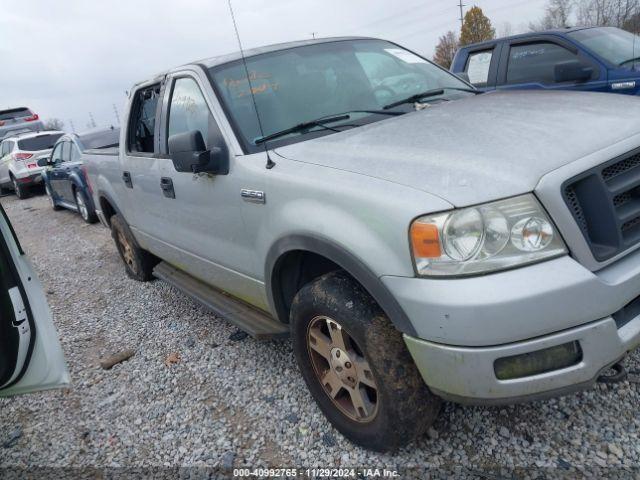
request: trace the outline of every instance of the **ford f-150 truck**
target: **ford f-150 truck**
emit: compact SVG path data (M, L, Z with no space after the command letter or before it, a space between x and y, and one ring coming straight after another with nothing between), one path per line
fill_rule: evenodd
M590 386L602 371L622 359L640 340L640 103L627 97L594 93L528 91L481 94L450 73L394 43L369 38L337 38L276 45L183 65L138 84L132 88L118 151L87 152L85 160L98 216L110 229L129 276L142 282L157 277L176 286L259 339L290 335L298 365L312 395L329 420L350 439L371 449L395 448L420 434L435 420L442 399L464 403L499 404L559 395Z

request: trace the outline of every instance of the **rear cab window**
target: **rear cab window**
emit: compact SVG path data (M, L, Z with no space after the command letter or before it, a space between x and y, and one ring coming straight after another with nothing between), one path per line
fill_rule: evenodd
M491 48L486 50L470 52L466 66L465 71L468 75L471 84L477 87L486 87L488 83L491 63L495 49Z
M59 133L60 134L49 134L39 135L35 137L31 137L19 140L18 141L18 146L20 150L27 151L34 151L45 150L53 148L56 142L63 134Z
M160 83L155 85L144 87L135 92L131 107L131 115L129 121L127 138L128 142L127 148L130 153L153 154L155 151L155 130L158 102L160 95Z

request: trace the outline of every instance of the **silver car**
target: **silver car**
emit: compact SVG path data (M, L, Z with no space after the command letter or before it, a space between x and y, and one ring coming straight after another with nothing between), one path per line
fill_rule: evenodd
M46 129L40 119L38 114L34 113L31 109L24 107L18 107L4 110L0 110L0 140L9 136L26 131L40 131Z
M29 195L29 187L43 183L41 174L47 165L47 161L56 142L64 133L60 131L45 131L43 132L28 132L7 138L0 143L0 192L7 189L13 190L18 198L23 199Z

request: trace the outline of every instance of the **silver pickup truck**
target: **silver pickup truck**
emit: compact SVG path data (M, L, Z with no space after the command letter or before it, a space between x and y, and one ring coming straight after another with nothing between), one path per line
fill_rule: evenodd
M640 343L640 102L634 98L605 94L537 91L479 94L465 82L396 44L368 38L338 38L277 45L196 62L162 73L132 88L118 152L89 153L85 159L99 219L109 227L129 275L142 282L157 277L171 283L259 339L290 335L300 370L316 402L336 428L358 444L380 450L397 447L423 432L435 420L442 399L463 403L500 404L560 395L590 386L601 373Z

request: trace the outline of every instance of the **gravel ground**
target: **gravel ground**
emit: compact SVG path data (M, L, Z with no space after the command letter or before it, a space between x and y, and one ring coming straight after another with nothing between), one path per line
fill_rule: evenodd
M637 353L625 361L630 373L628 381L613 385L598 384L594 389L569 397L525 405L494 408L466 407L447 403L429 435L393 454L378 454L356 447L334 430L321 414L304 385L288 342L261 342L232 335L238 331L162 281L141 284L127 278L109 234L100 224L86 226L77 214L67 211L52 212L44 195L21 201L10 195L1 199L25 250L44 284L72 377L70 389L0 400L0 467L154 467L209 466L226 469L234 467L364 467L397 469L402 477L425 478L425 472L438 476L438 468L460 476L492 478L507 477L632 476L640 461L640 417L637 413L639 403L640 359ZM136 356L106 372L98 366L99 358L127 348L135 348ZM178 353L179 361L168 366L164 362L171 353Z

